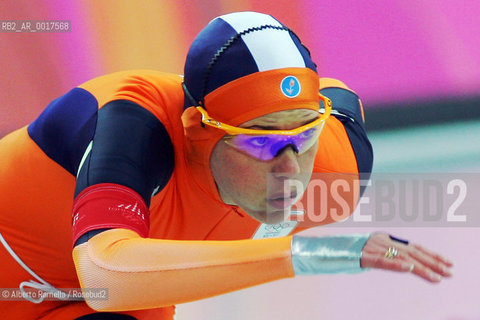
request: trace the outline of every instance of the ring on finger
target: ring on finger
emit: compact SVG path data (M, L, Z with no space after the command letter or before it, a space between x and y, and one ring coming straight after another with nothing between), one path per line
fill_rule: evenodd
M393 247L389 247L387 251L386 250L384 257L385 255L385 258L389 259L393 259L398 255L398 251L397 248L396 248L392 246Z

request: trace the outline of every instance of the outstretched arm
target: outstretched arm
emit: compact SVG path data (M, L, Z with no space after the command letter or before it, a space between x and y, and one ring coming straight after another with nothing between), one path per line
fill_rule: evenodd
M73 255L82 288L109 288L108 300L87 300L88 305L96 310L107 311L116 311L154 308L201 299L296 275L307 275L357 272L371 268L385 269L400 272L411 272L431 282L439 282L442 276L447 277L451 276L449 269L453 264L442 257L416 245L407 245L395 240L382 233L319 237L304 237L298 236L257 240L219 241L179 241L142 238L135 232L125 229L111 229L103 232L74 248ZM388 248L396 248L398 254L393 254Z

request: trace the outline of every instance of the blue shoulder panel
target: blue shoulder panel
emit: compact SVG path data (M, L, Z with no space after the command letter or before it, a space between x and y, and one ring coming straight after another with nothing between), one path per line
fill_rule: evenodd
M92 94L85 90L80 88L75 88L64 95L52 101L34 122L29 125L28 132L33 141L52 159L73 175L76 175L79 163L88 144L94 135L97 117L98 104L96 99Z
M367 136L364 123L361 114L361 109L358 97L355 93L345 89L336 87L334 88L326 88L321 90L321 93L332 100L332 115L342 122L346 131L355 154L359 173L360 179L364 180L368 180L372 171L373 161L373 148ZM365 188L366 187L361 187L362 194Z

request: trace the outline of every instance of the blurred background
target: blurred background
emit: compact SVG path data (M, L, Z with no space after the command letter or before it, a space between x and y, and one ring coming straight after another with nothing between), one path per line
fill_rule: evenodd
M341 79L359 94L365 107L367 127L375 152L374 172L447 172L480 173L480 167L480 5L479 1L457 0L367 0L301 0L293 1L229 0L218 1L156 0L50 1L0 0L0 20L71 20L71 33L14 33L0 32L0 137L31 122L49 102L73 87L99 75L126 69L152 69L181 74L189 44L200 30L214 17L234 11L252 10L271 14L294 30L310 50L321 76ZM412 228L387 229L398 236L411 239L443 254L455 262L454 277L438 285L432 285L411 276L375 271L354 275L322 276L284 280L201 301L178 306L177 319L358 319L420 319L461 320L480 319L477 291L480 286L478 246L480 237L478 228ZM307 231L313 235L374 231L370 229L353 230L334 227Z

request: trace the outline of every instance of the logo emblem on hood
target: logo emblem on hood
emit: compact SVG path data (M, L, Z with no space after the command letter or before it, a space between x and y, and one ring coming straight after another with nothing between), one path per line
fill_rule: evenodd
M299 80L294 76L287 76L281 81L281 85L280 85L282 93L287 97L292 98L296 97L300 94L301 90L301 86Z

